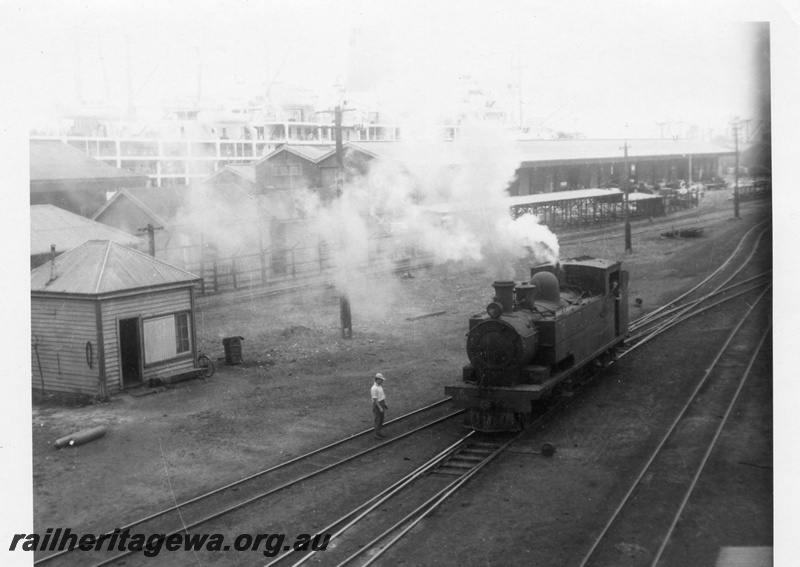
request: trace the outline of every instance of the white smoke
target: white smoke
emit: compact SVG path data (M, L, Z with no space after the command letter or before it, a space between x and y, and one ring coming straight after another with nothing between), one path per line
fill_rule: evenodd
M462 127L459 137L453 142L407 140L393 145L386 155L370 162L365 175L351 172L339 198L323 200L311 189L297 188L269 200L270 211L278 218L298 218L298 231L287 238L285 245L292 250L292 260L330 269L338 290L358 295L367 288L364 277L369 271L391 267L391 262L409 255L408 251L413 248L437 262L456 261L483 267L491 278L506 280L515 279L514 265L523 258L534 264L557 260L559 248L557 238L531 214L513 220L510 214L506 190L521 162L518 148L501 125L482 122ZM270 226L260 202L242 191L217 197L209 187L195 192L178 216L181 223L199 227L206 246L213 245L222 257L252 253L255 245L267 250L270 244ZM223 227L219 223L219 218L230 219Z
M331 207L315 213L321 221L321 230L330 232L332 226L341 233L343 267L351 272L354 266L349 263L365 255L363 236L371 234L367 225L370 219L378 218L402 229L395 232L397 248L413 245L433 256L436 261L461 261L484 266L494 279L514 279L514 263L526 257L533 263L558 260L558 239L532 215L512 219L507 201L507 188L521 162L518 148L502 126L483 122L464 127L458 139L450 143L437 142L427 143L404 142L398 159L374 161L367 176L358 178L345 188L343 198ZM451 210L447 215L438 214L435 205L445 205Z

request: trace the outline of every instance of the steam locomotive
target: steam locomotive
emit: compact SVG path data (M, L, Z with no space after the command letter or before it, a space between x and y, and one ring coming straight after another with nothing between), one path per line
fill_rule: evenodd
M628 274L619 262L597 259L578 259L532 267L530 282L494 281L495 296L484 312L469 318L466 348L470 363L463 368L462 383L445 387L445 393L451 396L456 407L468 409L471 426L479 431L505 431L521 429L529 421L537 401L551 396L554 392L569 395L576 384L593 372L598 365L605 365L614 355L614 348L622 343L628 331Z

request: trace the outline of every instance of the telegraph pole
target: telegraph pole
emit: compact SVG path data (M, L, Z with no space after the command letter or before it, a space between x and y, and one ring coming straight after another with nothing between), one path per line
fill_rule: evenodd
M342 119L343 111L342 107L337 105L334 109L334 124L335 146L337 165L337 197L341 196L340 193L340 184L343 173L343 152L342 129Z
M739 158L738 135L738 122L733 122L733 129L735 145L735 173L734 196L734 208L735 218L740 219L739 206Z
M341 186L343 182L343 152L342 129L342 121L343 113L350 109L343 109L339 104L333 109L334 119L335 153L337 164L336 189L337 193L337 198L341 196ZM340 321L342 338L348 339L352 338L352 324L350 304L346 290L340 290L339 301L340 299ZM332 111L319 111L318 113L328 113Z
M749 142L751 141L750 132L750 128L749 124L754 120L752 119L746 119L741 121L745 123L746 131L745 141Z
M341 106L337 105L334 110L334 124L335 146L337 165L337 197L341 197L341 185L343 177L343 154L342 131L342 118L343 110ZM340 318L342 338L347 339L352 339L352 324L350 304L348 294L343 289L340 293Z
M625 252L632 252L631 233L629 206L629 186L628 179L629 175L628 156L628 152L629 146L626 141L622 148L624 151L624 168L622 185L624 193L625 221Z
M137 232L146 232L148 235L149 249L149 253L152 257L156 257L155 250L155 239L154 232L157 230L163 230L163 227L159 226L155 226L149 223L146 227L142 228L137 228Z

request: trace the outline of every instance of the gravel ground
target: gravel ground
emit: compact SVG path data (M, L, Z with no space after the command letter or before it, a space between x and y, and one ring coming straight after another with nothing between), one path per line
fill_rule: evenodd
M150 396L117 395L107 403L76 405L61 398L33 396L32 427L34 527L70 526L81 531L96 532L160 509L371 426L369 392L374 372L382 371L393 417L442 398L444 384L456 381L466 358L463 341L469 315L482 310L491 297L490 279L482 270L457 264L447 264L416 271L411 279L388 276L363 282L352 298L354 335L350 341L340 338L338 304L334 291L322 287L277 297L248 298L233 306L201 309L198 315L198 340L204 353L221 358L223 337L241 335L244 364L230 367L219 361L213 378L184 383ZM552 427L559 458L547 461L529 454L509 454L501 464L482 474L423 530L408 541L403 552L388 563L491 565L526 564L533 558L545 564L570 564L585 541L585 524L576 519L599 516L616 492L603 490L623 483L612 471L643 451L637 432L655 430L661 410L660 391L702 366L711 349L707 347L727 323L704 321L696 330L656 342L648 352L609 369L608 376L582 393ZM631 307L632 318L649 311L709 273L745 230L770 213L765 205L746 205L741 220L697 221L706 231L701 239L663 239L655 232L634 236L633 254L625 254L620 237L562 248L562 257L589 255L623 260L631 274L631 298L642 298L642 308ZM731 457L760 465L735 470L746 487L741 510L757 515L750 538L737 538L744 512L723 514L715 541L729 545L771 545L772 473L765 467L772 455L771 368L765 368L726 447L743 455ZM108 435L81 447L54 450L53 441L64 434L95 425L107 425ZM542 468L560 467L561 486L549 495L546 508L530 498L541 491ZM339 508L363 496L357 491L363 471L353 469L350 489L339 491L348 480L338 480ZM732 500L711 481L702 494L724 512ZM708 192L700 210L711 211L716 203L727 206L724 192ZM259 564L259 559L238 554L237 565ZM193 563L193 558L172 554L173 565ZM442 310L444 315L411 321L407 318ZM299 519L308 503L298 499L295 505ZM721 461L710 474L727 477ZM526 277L527 265L518 265L517 280ZM243 518L242 531L260 529Z

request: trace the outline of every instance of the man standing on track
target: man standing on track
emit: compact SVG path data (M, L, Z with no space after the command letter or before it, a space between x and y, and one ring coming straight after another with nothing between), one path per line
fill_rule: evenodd
M374 383L371 389L372 405L374 417L374 435L377 440L384 437L381 432L384 420L385 411L389 408L386 404L384 391L382 385L385 379L380 372L375 375Z

